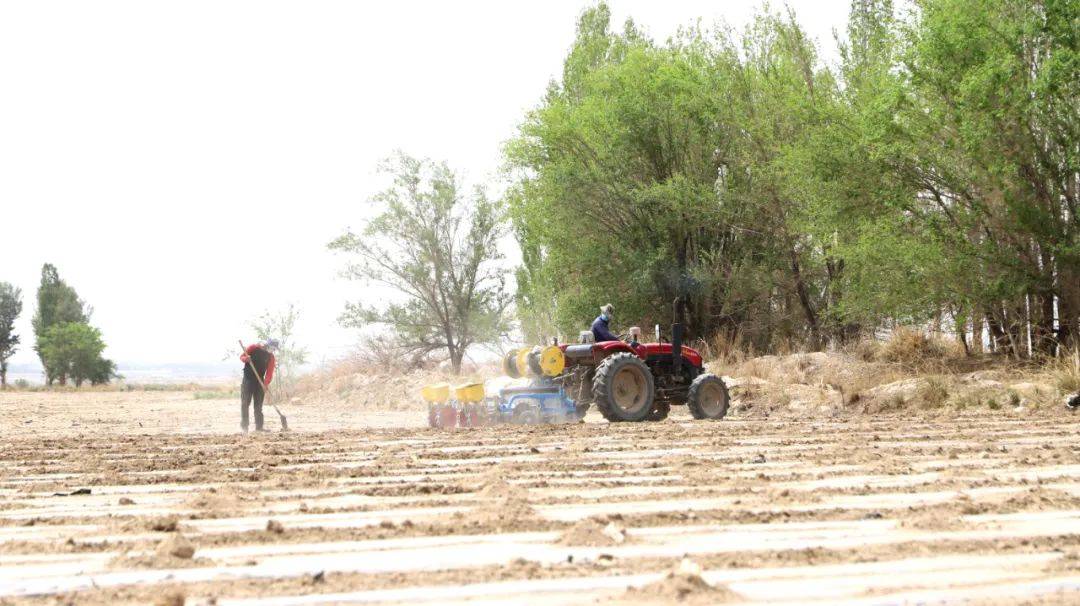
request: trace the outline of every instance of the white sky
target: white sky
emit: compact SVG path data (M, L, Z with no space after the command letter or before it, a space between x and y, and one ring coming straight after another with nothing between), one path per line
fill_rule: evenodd
M510 1L283 2L259 1L116 2L79 0L70 2L0 2L0 278L23 289L24 313L18 324L24 343L12 362L33 362L31 321L41 264L49 261L94 309L93 323L103 330L111 359L131 363L218 361L237 338L250 339L247 321L265 309L296 303L304 314L296 337L312 351L315 363L349 351L356 337L335 323L346 299L364 298L363 287L336 278L342 261L326 251L326 243L349 226L360 226L365 200L382 187L374 172L377 161L399 148L413 155L446 160L472 182L494 182L501 145L559 72L586 0ZM700 17L705 25L721 19L739 28L747 22L758 2L609 0L617 27L629 15L658 40ZM827 58L835 55L832 29L843 30L850 1L790 1L804 27L818 40Z

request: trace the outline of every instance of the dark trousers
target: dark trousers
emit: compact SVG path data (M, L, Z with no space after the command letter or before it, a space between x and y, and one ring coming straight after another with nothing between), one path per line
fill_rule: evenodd
M243 431L247 431L249 426L249 417L248 412L249 404L254 403L254 413L255 429L259 431L263 430L264 420L262 408L264 397L264 393L261 386L255 381L246 378L242 381L241 392L241 426Z

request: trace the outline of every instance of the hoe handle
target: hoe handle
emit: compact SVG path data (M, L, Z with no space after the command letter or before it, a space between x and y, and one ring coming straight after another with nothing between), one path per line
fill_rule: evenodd
M256 377L262 390L263 390L264 394L269 395L269 390L265 383L263 379L259 374L252 361L248 359L247 364L251 369L253 373ZM241 340L237 340L241 348L242 352L246 354L246 348Z

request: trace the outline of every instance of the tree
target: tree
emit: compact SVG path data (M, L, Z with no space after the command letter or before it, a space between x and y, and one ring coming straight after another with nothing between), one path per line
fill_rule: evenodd
M525 263L518 273L517 304L529 337L535 341L558 333L575 335L595 315L598 305L612 301L624 317L670 322L666 311L675 296L689 287L699 290L696 251L713 247L724 231L708 228L716 223L715 188L718 175L713 153L727 137L722 107L708 91L722 86L697 47L690 44L659 49L628 22L621 33L611 32L609 7L602 3L585 11L578 22L576 40L564 64L562 81L551 84L541 106L528 115L517 138L507 146L507 161L514 182L506 198ZM701 324L691 317L691 326L700 333ZM692 317L701 308L692 305Z
M792 13L761 12L745 31L686 29L661 45L646 38L630 22L616 32L603 2L583 12L560 80L553 82L505 150L511 183L505 198L522 255L516 297L528 337L577 333L602 301L611 300L636 323L666 322L671 297L686 299L690 336L708 337L718 332L760 351L784 345L818 349L896 323L952 323L963 345L981 344L984 325L993 350L1011 355L1056 354L1077 342L1080 331L1080 54L1076 0L919 0L915 10L898 15L891 0L854 0L837 70L823 64Z
M691 336L704 337L720 330L739 334L763 349L781 341L805 341L820 347L829 259L817 235L806 227L818 190L795 161L810 155L797 153L829 118L835 104L836 84L830 73L819 67L813 45L791 17L764 13L742 37L689 28L663 46L650 41L628 22L621 33L611 32L607 7L602 3L581 15L575 44L565 62L563 81L551 84L540 106L528 115L505 154L514 182L506 197L525 263L519 274L518 304L527 329L573 335L594 315L597 304L610 300L635 322L668 324L672 300L679 296L689 303L687 323ZM555 325L543 327L550 315Z
M42 338L52 326L69 323L88 323L92 311L77 295L74 289L61 279L55 266L47 263L42 266L41 280L37 295L37 309L32 321L35 338L35 349L45 369L46 383L51 385L54 380L59 380L62 384L66 383L66 376L54 374L42 351Z
M106 383L115 376L115 365L101 356L105 346L99 330L82 322L68 322L53 325L46 329L39 342L48 375L60 378L61 384L66 384L66 379L70 377L78 388L88 379L92 384Z
M275 378L280 390L288 394L294 384L298 369L307 362L308 352L306 348L300 347L293 341L294 327L301 313L290 303L285 311L266 311L251 323L251 327L261 341L271 338L277 339L279 343L279 348L276 354L276 365Z
M901 253L895 262L867 247L852 258L876 258L866 276L894 276L888 290L897 293L896 304L952 317L966 348L968 327L980 342L984 322L989 331L991 348L1010 355L1057 354L1060 345L1071 346L1080 327L1080 195L1080 103L1080 41L1075 0L923 0L909 22L894 25L872 14L887 9L888 3L853 12L852 31L871 43L854 43L844 60L849 84L854 145L847 155L877 164L878 184L892 191L882 196L868 196L870 213L895 227L921 259L913 264Z
M455 373L459 373L465 352L472 346L497 343L508 328L507 308L510 300L505 288L505 271L498 263L502 258L497 247L506 230L501 209L478 188L467 198L461 191L459 179L445 163L419 160L400 153L380 166L382 171L393 175L393 185L372 199L379 212L359 233L348 231L329 245L329 249L348 254L355 260L347 265L343 275L370 285L383 285L398 293L403 301L373 307L350 302L340 320L345 327L362 327L370 323L384 323L396 331L396 338L407 352L420 356L445 350Z
M6 387L8 361L15 352L20 341L19 337L14 331L14 324L22 309L21 290L6 282L0 282L0 388Z

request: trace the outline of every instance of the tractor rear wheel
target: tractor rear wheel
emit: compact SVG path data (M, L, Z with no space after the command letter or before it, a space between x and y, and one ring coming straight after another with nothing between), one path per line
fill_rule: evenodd
M720 419L726 415L730 398L727 388L721 377L711 374L702 374L695 379L690 386L687 401L687 407L695 419Z
M653 422L661 421L667 418L670 412L670 403L665 401L656 403L647 418L648 421Z
M645 420L653 410L655 394L654 378L648 366L634 354L624 352L614 354L603 360L597 369L593 381L593 394L595 403L603 416L610 422L637 422Z

